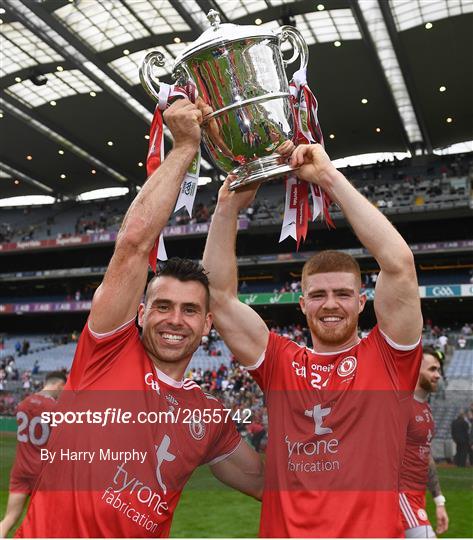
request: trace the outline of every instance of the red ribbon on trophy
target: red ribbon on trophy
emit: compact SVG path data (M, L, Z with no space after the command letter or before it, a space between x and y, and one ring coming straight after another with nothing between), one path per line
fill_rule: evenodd
M194 84L190 82L183 86L171 85L164 83L160 83L159 99L150 128L149 139L149 146L146 163L146 168L148 177L160 166L164 158L164 132L162 112L177 98L186 98L195 103L197 96L197 90ZM181 190L173 212L177 212L180 208L185 207L191 217L198 182L200 166L200 150L199 150L188 171L181 185ZM167 256L162 233L161 233L149 254L149 264L155 273L158 260L167 260Z
M284 217L279 242L291 235L296 241L298 250L301 241L306 239L309 219L315 220L319 215L329 226L334 227L329 211L331 201L329 197L319 186L300 180L294 175L290 175L286 180L286 195ZM324 146L323 136L317 114L318 103L307 84L305 68L296 71L290 83L291 103L293 108L295 123L295 133L292 141L297 145L318 143ZM312 210L309 205L309 185L312 199Z

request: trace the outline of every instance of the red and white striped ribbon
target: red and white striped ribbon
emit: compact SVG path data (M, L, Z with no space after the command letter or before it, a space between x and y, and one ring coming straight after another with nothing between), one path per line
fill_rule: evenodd
M330 226L334 226L328 210L331 203L330 199L319 186L300 180L293 174L286 179L286 199L283 223L279 242L290 236L296 240L298 250L301 240L305 240L307 232L309 219L315 220L319 216ZM324 146L323 136L317 114L318 104L316 99L307 84L305 68L295 72L290 84L291 102L294 115L295 127L293 141L296 145L318 143ZM312 211L309 206L308 189L310 187L312 202Z
M147 173L148 177L160 166L164 158L164 145L162 112L176 99L180 97L187 98L194 103L197 97L197 91L196 86L190 82L184 86L169 85L165 83L160 83L160 89L158 102L151 125L149 136L149 146L146 164ZM200 148L182 182L180 192L174 210L175 213L184 206L191 217L197 188L200 169ZM167 260L167 257L162 232L149 253L149 264L155 273L158 260Z

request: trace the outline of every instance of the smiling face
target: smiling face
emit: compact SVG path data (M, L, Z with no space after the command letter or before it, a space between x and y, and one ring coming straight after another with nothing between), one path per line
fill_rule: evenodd
M303 295L300 299L300 306L306 317L308 325L311 331L314 348L320 352L327 352L341 350L355 344L357 339L357 328L359 315L363 309L367 298L359 293L359 277L350 272L324 272L305 276L303 283Z
M207 312L207 292L204 286L197 281L181 281L171 276L161 276L153 281L146 295L146 304L141 304L139 310L139 324L143 328L142 341L146 350L161 369L167 370L165 364L174 364L178 367L184 369L199 345L203 335L207 335L210 330L212 322L211 314Z
M428 393L435 392L437 389L439 380L441 379L440 364L439 359L431 354L424 353L419 374L418 386L419 386Z

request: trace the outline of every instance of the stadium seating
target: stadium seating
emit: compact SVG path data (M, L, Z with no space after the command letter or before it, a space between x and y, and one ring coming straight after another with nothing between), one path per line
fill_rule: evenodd
M449 363L445 373L448 384L444 399L440 396L433 396L431 403L432 410L436 425L436 433L433 448L434 457L437 459L452 458L451 428L451 424L458 414L461 409L467 409L472 400L473 394L473 350L456 350L453 355Z
M113 232L117 230L129 203L127 197L120 197L104 203L95 201L73 205L69 202L57 203L50 207L13 208L4 210L0 227L0 242L10 242L55 238L101 231ZM392 181L383 183L359 180L355 183L358 190L384 212L389 214L453 208L468 206L470 198L469 180L466 176L458 177L412 180ZM252 223L260 225L280 224L284 208L284 188L280 182L263 184L252 209L244 214ZM201 203L208 208L214 207L218 185L213 184L205 189L198 189L195 206ZM179 224L179 214L174 214L171 219L171 225ZM333 207L332 212L336 214L337 208Z

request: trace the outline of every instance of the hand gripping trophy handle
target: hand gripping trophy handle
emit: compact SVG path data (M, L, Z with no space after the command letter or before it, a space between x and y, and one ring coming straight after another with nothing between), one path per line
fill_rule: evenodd
M300 69L306 69L308 61L308 47L306 41L298 30L291 26L281 26L278 31L280 49L283 42L288 41L293 46L294 52L291 58L287 60L283 58L284 67L292 63L300 56Z
M159 78L154 76L153 71L154 67L163 67L165 64L164 55L158 51L153 51L147 54L140 68L139 73L140 80L142 85L150 96L159 102L160 83Z

